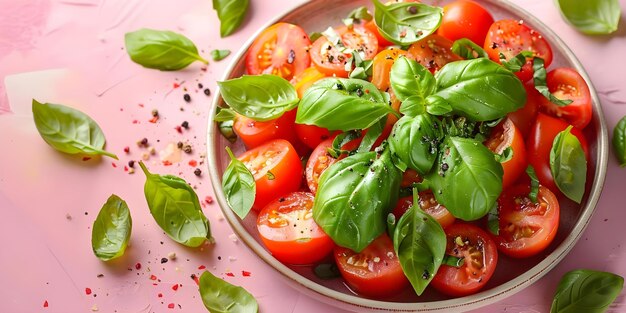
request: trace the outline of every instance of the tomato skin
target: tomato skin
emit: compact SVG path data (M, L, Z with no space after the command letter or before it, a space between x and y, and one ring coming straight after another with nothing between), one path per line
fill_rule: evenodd
M522 258L533 256L544 250L553 240L558 230L560 211L559 203L555 195L547 188L540 186L537 199L539 203L533 203L528 197L531 187L527 184L521 184L513 187L502 194L498 200L499 222L500 226L499 235L495 237L499 251L511 257Z
M321 260L331 252L335 245L331 238L317 225L312 216L313 194L306 192L293 192L274 200L266 205L259 214L257 220L257 228L264 244L274 257L284 263L304 265L314 263Z
M434 73L446 64L455 61L462 60L462 58L452 52L451 49L453 42L442 36L436 34L432 34L428 36L410 46L408 52L408 56L415 60L422 65Z
M457 297L469 295L477 292L487 283L494 273L497 264L498 254L496 245L490 235L480 228L471 224L463 223L456 223L445 229L447 240L446 254L458 257L464 257L465 261L463 265L458 268L446 265L441 266L431 282L433 287L444 294ZM463 247L457 244L455 238L460 237L463 242ZM476 264L482 265L478 268Z
M566 106L559 106L551 102L544 97L541 97L541 111L556 117L562 118L575 127L583 129L591 122L592 112L591 95L587 84L582 76L576 70L569 68L557 68L547 73L546 82L549 89L558 99L568 99L574 101Z
M437 220L437 221L444 229L454 223L456 219L445 207L436 201L433 194L429 189L425 191L419 192L419 204L421 209L428 214ZM396 218L396 221L410 209L413 204L413 200L412 196L408 196L399 199L397 204L392 212Z
M375 23L374 19L372 19L372 20L366 23L365 26L367 29L375 35L378 41L379 47L382 48L392 45L393 45L393 43L384 38L380 33L376 24Z
M347 54L339 51L336 47L332 46L329 41L325 36L320 36L312 45L309 52L314 65L320 72L328 76L348 77L348 73L345 69L345 65L352 54ZM344 26L335 30L340 37L345 47L358 51L364 52L364 60L371 60L376 54L378 50L378 41L374 33L373 33L365 27L355 24L351 30Z
M406 51L396 48L392 47L381 51L374 57L372 67L372 82L379 90L384 91L388 91L390 87L390 74L391 68L395 62L396 59L400 56L406 55L408 53Z
M299 98L302 98L307 89L316 82L321 79L327 76L320 72L314 67L309 67L302 72L296 76L291 80L291 84L293 85L297 92Z
M247 151L238 157L253 174L256 185L256 196L252 208L257 211L261 210L268 203L276 198L298 190L303 176L303 171L300 159L295 149L288 141L281 139L275 139L253 149ZM268 175L269 171L273 175Z
M248 149L254 148L274 139L286 139L294 145L298 145L298 139L294 130L297 111L295 109L284 113L280 118L264 122L255 121L242 115L237 115L234 122L233 128L235 132L241 139Z
M332 147L332 145L334 138L330 138L322 142L314 149L309 158L306 165L305 172L308 187L310 191L314 194L316 193L320 176L325 170L338 160L334 158L327 152L327 149Z
M300 141L310 148L314 149L323 141L333 136L329 130L315 125L299 124L295 123L295 128L296 134Z
M570 125L561 119L552 117L542 113L539 113L531 131L530 135L527 141L527 145L528 161L534 168L541 185L546 187L556 194L560 194L560 191L556 185L552 176L550 166L550 153L554 139L558 133L566 129ZM576 128L572 128L571 133L578 138L585 153L587 161L589 160L589 155L587 142L584 136L580 130Z
M463 38L467 38L479 45L483 45L489 29L494 22L492 15L486 9L476 2L467 0L459 0L444 6L444 13L442 21L437 33L453 41Z
M508 113L508 118L512 120L515 125L520 131L524 137L524 138L528 138L530 132L536 118L539 107L540 97L542 97L535 88L531 81L524 85L527 95L527 99L525 105L521 108L514 112Z
M513 151L513 155L511 159L501 164L504 170L503 181L503 189L505 189L513 184L517 179L525 170L527 166L527 161L525 144L523 136L516 126L509 118L506 118L496 126L492 131L489 138L485 141L485 145L493 152L497 154L502 154L506 148L510 147Z
M403 173L402 180L400 186L402 188L406 188L411 187L415 183L421 183L423 180L423 178L419 176L419 172L418 174L417 171L413 169L407 168L407 170Z
M484 48L490 58L495 62L500 63L499 54L504 54L507 60L511 59L522 51L530 51L534 53L534 56L542 58L547 69L551 63L553 58L552 50L548 42L536 31L532 29L524 23L516 20L499 20L492 24L485 39ZM533 75L532 60L528 59L526 63L519 72L515 73L523 83L531 79Z
M334 248L334 255L336 263L343 277L352 290L362 295L379 298L389 296L396 294L408 286L409 282L404 273L394 250L392 241L387 234L383 234L368 245L361 253L357 253L349 249L337 246ZM373 261L377 257L379 258L379 262ZM351 263L347 262L351 259Z

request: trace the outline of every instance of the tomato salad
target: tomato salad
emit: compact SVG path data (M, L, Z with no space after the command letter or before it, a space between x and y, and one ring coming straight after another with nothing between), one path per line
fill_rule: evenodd
M474 1L460 0L441 8L413 1L396 1L386 4L373 0L373 11L361 6L321 33L308 34L298 26L280 22L263 31L249 49L246 59L248 75L219 83L222 96L229 108L220 108L215 118L223 131L230 126L249 150L232 160L223 176L223 186L229 206L243 219L253 209L261 241L278 260L289 264L318 266L332 264L354 292L367 297L379 298L392 296L410 285L419 296L429 285L444 294L456 297L476 293L484 287L497 269L498 257L525 258L539 254L552 243L559 225L560 201L581 202L585 191L588 148L582 129L590 123L592 113L590 92L584 79L573 68L548 69L553 59L550 43L522 20L494 20L489 11Z

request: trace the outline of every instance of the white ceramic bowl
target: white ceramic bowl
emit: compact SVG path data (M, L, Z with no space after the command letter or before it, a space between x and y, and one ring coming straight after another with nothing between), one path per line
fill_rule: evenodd
M504 18L522 19L546 38L553 48L554 58L551 68L565 66L574 68L584 77L589 85L593 101L593 120L585 130L589 144L591 159L589 165L587 191L580 206L566 199L561 199L561 218L559 230L554 241L543 253L531 258L516 260L500 255L495 275L480 293L460 298L445 297L430 288L419 298L411 290L384 301L365 298L354 294L346 287L341 278L333 280L319 280L313 273L311 267L291 266L279 262L264 248L256 229L256 213L252 212L242 221L228 208L221 185L221 177L229 162L224 146L230 146L237 156L245 149L240 141L232 144L222 137L213 119L216 106L225 106L218 92L210 108L211 114L208 127L208 160L210 177L219 204L226 218L240 238L260 257L296 288L320 300L344 309L362 312L394 311L399 312L456 312L474 309L496 302L524 289L542 277L564 258L579 239L593 213L604 183L607 164L608 144L607 130L598 97L584 69L566 44L544 24L520 8L504 0L476 0L488 9L496 20ZM267 27L279 21L293 23L301 26L308 32L321 31L329 26L336 25L355 7L365 5L371 8L371 2L363 0L346 1L326 0L312 0L269 22ZM261 30L246 42L234 58L224 75L223 80L241 76L245 71L245 56L248 48ZM442 5L450 1L438 1L437 4Z

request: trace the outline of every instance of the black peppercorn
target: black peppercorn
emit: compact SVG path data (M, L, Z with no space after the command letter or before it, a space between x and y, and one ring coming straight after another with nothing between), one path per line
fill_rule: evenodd
M197 176L201 176L202 171L201 170L200 168L196 168L194 171L194 174Z
M191 98L189 94L184 94L184 97L183 97L186 102L190 102L191 100Z

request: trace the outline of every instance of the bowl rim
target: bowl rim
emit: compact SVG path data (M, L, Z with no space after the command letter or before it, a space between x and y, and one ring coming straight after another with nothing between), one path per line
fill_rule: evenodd
M318 295L341 302L331 304L337 306L341 303L348 304L348 309L367 309L400 312L424 312L454 309L468 310L478 308L506 298L524 289L546 274L560 262L575 245L588 225L597 205L605 181L608 159L608 132L600 101L592 82L580 62L568 46L551 29L532 14L507 0L480 0L506 9L528 21L551 43L553 48L560 51L566 61L578 71L588 84L592 98L593 116L598 138L597 147L596 171L586 204L571 231L555 249L544 259L516 278L490 289L468 296L438 301L405 303L374 300L340 292L316 283L302 276L276 259L258 242L250 235L234 212L228 207L222 187L217 164L217 153L224 153L216 150L213 138L220 135L214 120L215 112L221 101L221 96L218 87L210 106L207 135L207 154L210 179L220 208L232 228L246 245L266 263L279 272L287 279ZM284 19L302 6L310 4L318 0L310 0L292 8L267 22L248 39L233 57L225 70L222 80L228 80L240 61L244 57L253 41L268 27Z

